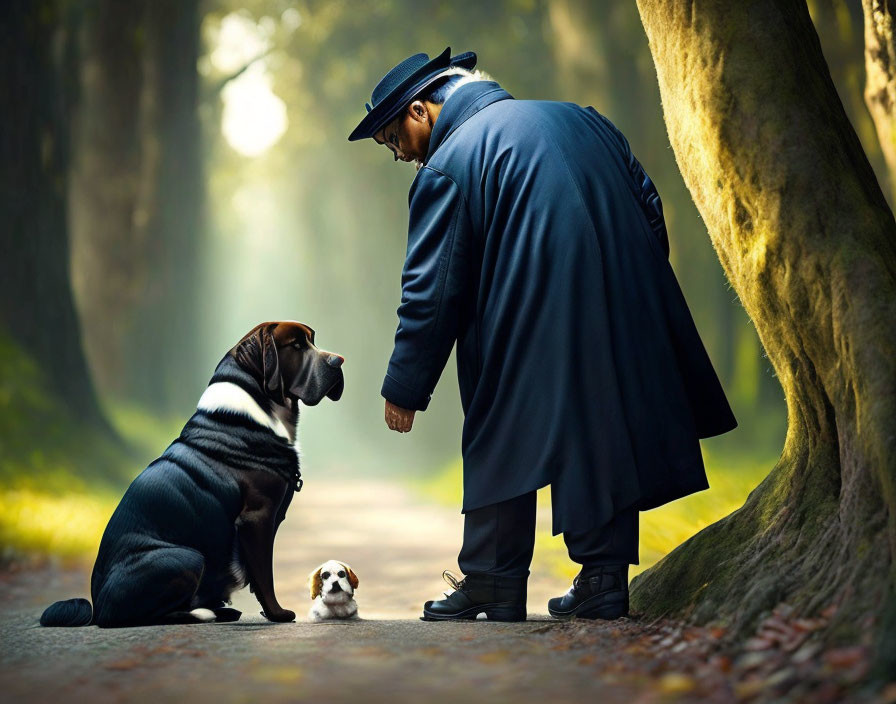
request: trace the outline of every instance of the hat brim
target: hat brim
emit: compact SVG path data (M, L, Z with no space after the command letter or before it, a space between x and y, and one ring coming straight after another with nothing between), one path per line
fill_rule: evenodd
M385 97L370 110L348 137L349 142L367 138L371 138L386 125L393 120L413 97L438 78L439 74L451 68L472 69L476 64L477 58L475 52L468 52L449 58L450 48L427 63Z

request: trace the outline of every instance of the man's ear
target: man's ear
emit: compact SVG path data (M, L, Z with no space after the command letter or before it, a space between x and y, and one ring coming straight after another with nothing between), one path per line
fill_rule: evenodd
M429 119L429 113L423 101L415 100L408 106L407 111L411 118L417 122L426 123Z
M308 582L310 590L311 600L316 599L320 594L322 589L321 566L309 575L309 580Z
M349 566L344 563L340 563L346 571L349 582L353 590L358 588L359 580L357 576Z

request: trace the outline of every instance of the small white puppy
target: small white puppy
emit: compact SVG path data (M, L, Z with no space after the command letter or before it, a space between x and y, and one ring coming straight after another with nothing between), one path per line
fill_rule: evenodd
M319 566L309 577L309 585L311 597L313 602L308 614L308 619L315 622L330 619L351 619L358 618L357 605L353 597L355 591L360 581L348 565L339 561L331 560Z

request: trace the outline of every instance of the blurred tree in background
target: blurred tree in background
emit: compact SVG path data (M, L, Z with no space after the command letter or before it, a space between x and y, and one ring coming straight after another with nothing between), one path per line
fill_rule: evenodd
M452 360L428 409L407 437L385 430L379 391L395 330L406 241L407 191L415 173L372 142L347 143L347 135L362 116L373 86L395 63L416 52L477 51L481 67L518 98L567 100L594 107L617 123L659 189L669 225L673 266L741 426L733 433L704 442L708 449L750 458L728 466L767 465L781 450L786 426L784 396L752 325L724 272L670 149L650 47L635 4L621 0L497 0L491 3L382 0L361 3L344 0L45 0L4 4L4 155L2 259L3 334L16 343L16 362L5 369L47 368L54 384L81 422L103 425L90 377L108 414L129 438L163 418L144 454L155 457L193 408L217 361L254 323L292 317L315 327L319 345L345 355L346 394L336 405L324 405L303 416L301 432L306 468L424 475L459 456L461 415ZM891 182L875 128L863 99L866 76L860 0L810 0L808 6L842 101L881 184ZM3 419L19 417L20 399L49 397L29 373L3 373ZM4 420L2 443L27 450L40 445L38 425ZM93 461L87 451L66 454L85 467ZM6 474L25 474L28 457Z
M199 9L196 0L135 0L131 2L96 0L84 3L81 41L81 93L74 130L78 147L72 171L72 268L87 350L96 382L102 393L141 404L155 412L182 411L196 396L208 371L198 366L197 300L200 294L196 272L203 236L204 188L198 110Z
M0 288L2 312L0 335L12 341L43 370L49 391L73 412L94 425L104 425L83 356L79 321L73 306L69 272L68 203L67 190L70 166L70 140L68 125L77 88L77 75L65 70L78 62L76 40L77 12L72 8L52 0L36 2L16 0L3 4L0 13L0 58L3 68L1 93L9 103L0 112L0 137L3 155L0 188Z

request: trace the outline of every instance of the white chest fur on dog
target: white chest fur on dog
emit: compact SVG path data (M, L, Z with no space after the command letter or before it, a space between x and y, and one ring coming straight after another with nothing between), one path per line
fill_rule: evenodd
M333 560L324 563L314 570L309 577L310 594L313 601L307 619L317 622L330 619L358 619L358 608L353 596L360 580L347 564Z
M267 414L247 392L232 382L215 382L208 386L198 402L198 409L210 411L224 410L247 415L256 422L271 429L277 435L286 438L295 447L296 457L300 457L300 446L298 436L298 413L293 413L291 419L289 409L274 402L271 403L272 412ZM229 567L229 583L225 589L224 602L230 604L230 594L243 588L249 583L248 574L240 556L238 536L234 536L231 563Z

